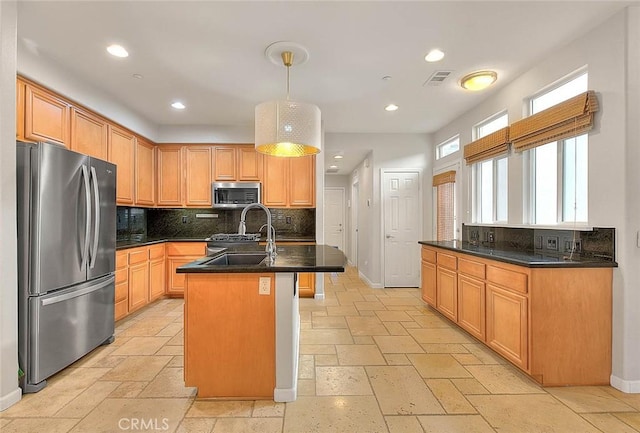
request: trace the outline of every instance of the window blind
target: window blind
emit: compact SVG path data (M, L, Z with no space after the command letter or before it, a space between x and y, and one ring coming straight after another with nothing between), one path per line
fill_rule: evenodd
M598 111L598 101L594 91L588 91L583 93L526 118L520 120L510 125L510 139L516 151L520 152L555 141L584 134L593 128L594 120L594 113Z
M505 127L486 136L465 145L464 150L464 157L467 165L469 165L507 153L509 148L510 127Z
M437 197L436 202L436 223L437 241L454 239L455 209L455 200L454 196L455 188L455 181L456 171L447 171L433 177L433 186L436 187L436 193Z

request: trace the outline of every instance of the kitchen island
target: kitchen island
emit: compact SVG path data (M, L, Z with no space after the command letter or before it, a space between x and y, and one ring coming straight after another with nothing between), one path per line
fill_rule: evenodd
M186 274L184 327L185 385L197 387L199 398L260 399L272 399L279 402L295 401L296 397L300 324L296 276L298 272L344 272L345 256L339 249L323 245L295 245L279 246L275 257L271 260L264 252L264 247L253 245L243 245L226 249L212 256L200 259L178 268L176 272Z

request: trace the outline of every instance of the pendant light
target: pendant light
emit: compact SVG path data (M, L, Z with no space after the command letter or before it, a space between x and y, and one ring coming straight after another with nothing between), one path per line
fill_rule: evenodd
M281 51L282 62L287 69L287 94L285 100L268 101L257 105L255 109L255 147L257 151L268 155L286 157L298 157L320 153L321 148L321 113L319 108L313 104L298 101L294 101L289 98L289 82L290 68L293 64L294 53L290 51Z

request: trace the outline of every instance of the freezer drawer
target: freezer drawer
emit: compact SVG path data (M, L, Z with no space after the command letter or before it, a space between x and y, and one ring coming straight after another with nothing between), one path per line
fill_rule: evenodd
M114 301L115 279L113 273L108 276L45 295L29 298L29 319L30 323L29 340L29 349L31 353L27 376L28 384L37 384L74 362L112 337L114 332Z

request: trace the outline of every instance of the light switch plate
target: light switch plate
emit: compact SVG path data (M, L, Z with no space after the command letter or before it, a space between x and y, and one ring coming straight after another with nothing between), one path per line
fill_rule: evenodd
M270 295L270 291L271 277L260 277L259 282L259 295Z

